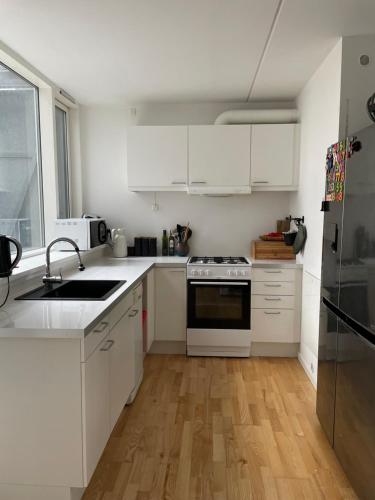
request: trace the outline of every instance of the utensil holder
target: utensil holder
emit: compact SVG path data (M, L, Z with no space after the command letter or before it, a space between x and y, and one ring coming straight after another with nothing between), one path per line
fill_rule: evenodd
M189 246L187 242L177 242L175 248L175 253L177 256L184 257L188 255L189 253Z

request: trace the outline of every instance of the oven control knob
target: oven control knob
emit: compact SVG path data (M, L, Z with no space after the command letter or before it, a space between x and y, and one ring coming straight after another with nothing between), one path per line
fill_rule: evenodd
M210 270L206 270L205 273L206 276L210 276L211 272Z
M198 272L198 275L201 276L203 275L203 270L200 269Z
M197 271L196 270L192 270L191 273L192 276L196 276L197 275Z
M243 277L247 276L247 271L241 271L241 276L245 276Z

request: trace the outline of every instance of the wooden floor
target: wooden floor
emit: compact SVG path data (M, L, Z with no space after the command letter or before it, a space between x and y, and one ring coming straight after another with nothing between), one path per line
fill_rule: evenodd
M146 358L144 381L135 402L124 410L84 496L84 500L186 500L309 499L351 499L356 498L321 429L315 414L315 391L296 359L254 358L239 360L152 355Z

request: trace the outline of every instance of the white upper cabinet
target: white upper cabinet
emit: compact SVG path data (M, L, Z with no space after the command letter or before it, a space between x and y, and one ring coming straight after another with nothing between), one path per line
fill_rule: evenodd
M251 140L251 184L253 190L294 190L298 189L298 179L297 160L298 150L297 146L298 142L298 125L294 124L256 124L252 125Z
M173 191L186 190L187 178L187 126L134 126L127 129L127 159L128 189L135 191L139 190L146 191Z
M250 139L251 125L203 125L201 126L189 126L189 192L196 192L240 192L250 192Z

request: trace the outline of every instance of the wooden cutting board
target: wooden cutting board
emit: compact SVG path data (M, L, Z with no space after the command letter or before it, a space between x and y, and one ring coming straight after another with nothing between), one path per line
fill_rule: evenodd
M293 246L287 246L284 242L276 241L267 241L257 240L252 242L251 249L251 254L254 259L258 259L271 260L275 259L282 260L294 260L296 256L293 251Z

